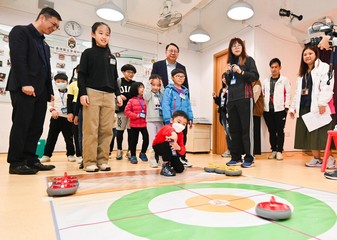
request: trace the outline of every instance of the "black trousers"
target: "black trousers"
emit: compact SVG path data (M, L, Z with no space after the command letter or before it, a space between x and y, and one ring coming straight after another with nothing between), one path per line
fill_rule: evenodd
M118 129L116 134L117 144L117 148L118 150L122 150L122 146L124 133L124 129L123 131L119 130ZM128 140L128 150L130 150L131 143L131 139L130 135L131 130L129 129L127 129L128 137L127 142Z
M112 140L110 144L110 153L113 151L115 139L117 135L117 129L115 128L112 129L113 133Z
M47 106L47 102L48 98L46 90L40 95L35 97L26 95L20 91L16 92L12 91L10 93L11 101L13 109L12 114L12 125L9 138L9 148L7 157L7 161L11 167L14 167L27 164L30 165L39 162L38 156L36 154L37 145L43 131L43 127Z
M287 113L284 109L283 111L275 112L264 112L263 116L264 116L265 121L269 132L269 141L271 146L271 150L273 151L280 152L282 153L284 144L284 129L286 121L286 117Z
M253 151L254 146L253 141L254 137L253 136L253 118L252 114L253 104L253 99L249 98L245 99L242 99L234 101L227 102L227 110L229 117L229 129L230 135L232 139L232 147L231 152L232 160L238 161L241 160L241 155L245 153L245 159L243 159L247 162L251 162L254 160Z
M253 116L254 134L254 154L256 155L260 155L261 153L261 117L259 116Z
M180 173L184 171L184 166L180 160L178 154L175 156L172 155L172 151L169 142L162 142L164 143L157 144L153 146L153 147L155 153L155 157L157 160L159 156L162 156L163 160L163 161L167 162L166 161L170 163L171 167L176 171L174 172Z
M44 155L51 157L55 147L60 132L62 132L63 137L66 144L66 154L67 156L75 154L75 150L73 142L72 122L71 124L65 117L59 117L55 119L51 117L50 121L49 130L47 138L46 145L44 151Z
M141 151L142 153L146 153L149 143L149 135L146 127L144 128L132 128L131 126L130 133L130 134L128 138L130 139L130 146L131 156L136 156L136 149L138 141L139 135L139 133L141 133L143 139Z
M75 152L77 157L78 157L82 156L82 152L81 147L79 140L79 129L78 125L76 125L72 123L72 130L74 139L75 147Z

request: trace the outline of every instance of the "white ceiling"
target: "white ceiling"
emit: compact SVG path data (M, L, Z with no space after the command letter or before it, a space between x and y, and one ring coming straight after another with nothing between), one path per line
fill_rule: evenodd
M271 0L245 0L254 7L255 13L254 17L245 21L234 21L227 18L226 13L229 6L238 0L172 0L173 4L172 11L177 11L183 14L183 20L177 25L163 30L156 25L165 0L114 0L112 1L126 12L126 19L121 23L111 23L112 31L133 37L149 39L166 42L171 41L184 42L179 44L188 45L188 34L200 25L211 34L211 41L201 44L205 48L211 46L237 34L247 28L259 28L285 39L293 41L302 41L306 35L306 29L314 22L318 19L325 16L329 16L337 23L337 0ZM50 0L55 6L62 16L64 22L68 20L74 20L89 28L94 21L102 21L95 15L95 7L107 1L105 0ZM0 7L16 10L25 13L29 13L35 16L39 12L38 5L38 0L0 0ZM290 10L295 14L304 16L300 23L297 19L281 18L278 14L280 8L285 8Z

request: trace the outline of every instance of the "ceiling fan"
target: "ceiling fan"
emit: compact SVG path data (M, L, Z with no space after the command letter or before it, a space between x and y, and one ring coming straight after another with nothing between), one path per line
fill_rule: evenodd
M157 26L161 28L167 28L175 25L179 23L182 19L182 14L176 11L171 11L173 4L171 0L165 0L163 6L162 13L161 11L160 17L157 23Z

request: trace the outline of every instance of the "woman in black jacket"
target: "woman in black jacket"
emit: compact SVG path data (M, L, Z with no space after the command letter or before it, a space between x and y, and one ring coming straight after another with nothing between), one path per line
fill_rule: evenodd
M232 38L229 44L228 51L228 63L225 74L226 82L228 86L228 95L227 110L229 118L229 123L230 127L229 130L232 140L231 159L226 165L236 165L241 164L241 166L246 168L254 166L253 145L253 116L252 112L253 108L253 95L251 83L260 78L253 58L247 55L243 41L239 38ZM244 154L244 161L242 164L241 155Z

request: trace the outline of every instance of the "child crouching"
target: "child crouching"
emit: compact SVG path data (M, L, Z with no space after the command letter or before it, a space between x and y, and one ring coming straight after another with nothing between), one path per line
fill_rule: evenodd
M157 160L159 156L162 156L163 162L162 169L160 174L166 176L174 176L178 173L182 173L184 170L184 166L179 157L185 155L186 149L184 143L184 136L182 132L185 128L188 122L188 116L184 111L178 110L172 114L172 118L170 120L170 124L163 126L156 135L152 145L155 152L155 157Z

